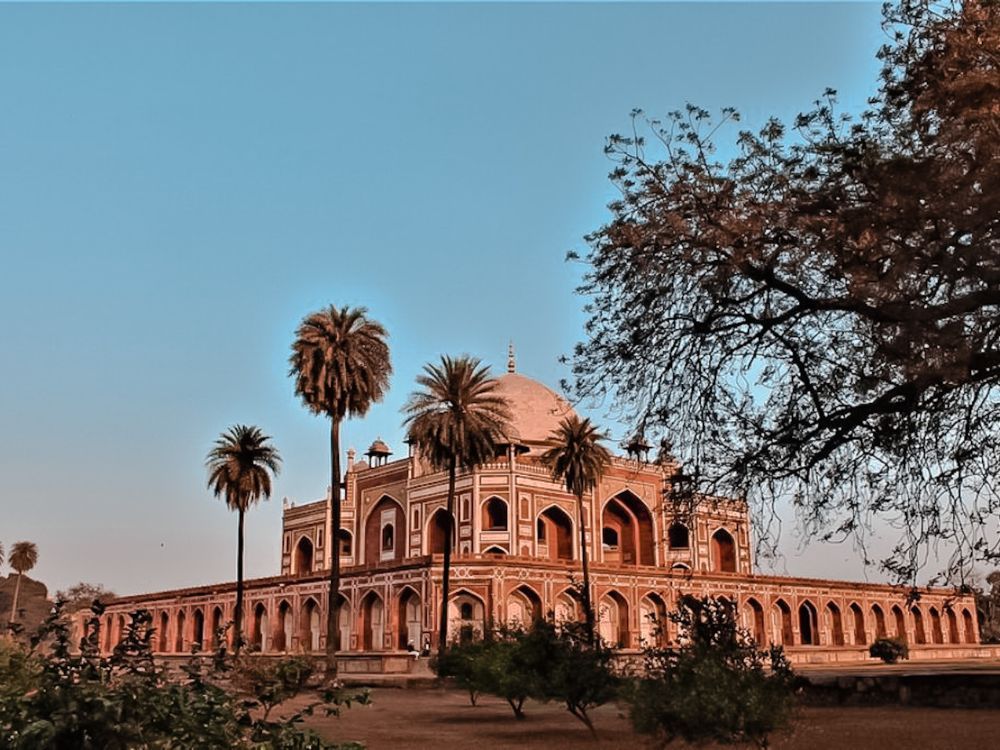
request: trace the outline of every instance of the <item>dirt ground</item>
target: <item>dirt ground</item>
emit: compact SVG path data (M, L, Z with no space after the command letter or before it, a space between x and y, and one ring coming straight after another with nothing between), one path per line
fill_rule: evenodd
M452 689L373 689L371 706L354 706L338 718L313 717L308 723L332 741L363 741L370 750L549 750L635 748L653 747L632 732L624 715L614 706L604 706L594 711L594 722L600 736L594 741L584 726L558 705L527 704L525 721L516 721L506 703L484 695L477 708L470 705L466 694ZM857 708L811 708L802 708L791 735L773 738L773 747L808 750L885 750L925 748L936 750L1000 747L1000 711L887 707Z

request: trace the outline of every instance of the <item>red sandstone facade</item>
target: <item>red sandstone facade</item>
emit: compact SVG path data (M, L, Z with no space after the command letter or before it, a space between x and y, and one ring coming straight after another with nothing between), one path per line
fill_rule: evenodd
M585 525L601 636L623 650L636 649L654 638L652 616L662 621L681 593L727 598L736 604L739 618L760 643L783 643L794 661L868 659L866 645L881 636L904 636L914 659L978 655L979 637L973 598L944 589L923 590L917 602L907 602L904 591L888 586L754 574L747 507L739 501L702 500L684 524L674 520L665 498L674 468L631 458L617 458L585 504ZM499 381L514 413L515 436L493 462L459 475L456 502L457 528L449 605L450 633L481 632L488 622L530 621L531 617L552 612L557 619L579 616L569 592L571 577L580 578L576 503L537 460L546 439L571 406L543 385L511 370ZM394 652L435 643L439 608L447 478L414 455L391 462L388 447L377 440L361 462L349 450L340 549L342 572L339 649L346 658L367 655L369 663L382 663ZM326 499L284 509L281 576L246 581L245 630L252 647L264 653L316 653L325 650L327 576L333 544ZM233 616L235 585L228 583L120 598L108 608L102 646L110 650L121 636L128 612L141 607L151 611L157 628L154 647L161 654L188 653L196 644L208 649L217 628Z

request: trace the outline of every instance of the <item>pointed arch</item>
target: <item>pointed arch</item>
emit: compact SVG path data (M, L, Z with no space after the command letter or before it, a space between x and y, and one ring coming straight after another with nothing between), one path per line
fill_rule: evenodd
M751 632L755 641L759 647L764 647L768 642L767 632L763 607L759 601L753 597L748 597L745 601L746 606L750 613L751 627Z
M855 602L849 606L851 614L853 633L853 637L854 645L867 645L867 635L864 614L860 606Z
M815 606L807 599L800 603L799 608L799 621L800 641L801 645L819 645L818 615Z
M735 540L726 528L719 528L711 535L711 547L710 554L712 570L716 572L737 572L737 560Z
M936 607L932 606L929 610L931 637L931 642L935 644L942 644L944 640L941 617L939 612Z
M914 605L911 610L914 626L914 643L919 644L926 644L927 640L922 612L919 606Z
M663 644L666 636L668 623L667 614L667 606L662 596L655 592L649 592L639 601L639 613L640 617L639 632L641 644L647 646L659 646Z
M613 648L628 648L631 643L629 628L629 609L627 600L621 593L612 589L601 598L598 611L598 631L602 639Z
M199 607L194 609L192 614L193 624L193 630L192 641L195 648L199 651L204 650L206 645L205 636L205 617L203 609Z
M777 631L780 635L780 644L787 646L794 645L794 634L791 608L783 599L779 598L774 603L776 617L778 626Z
M903 641L908 640L907 635L907 630L905 622L905 618L902 610L897 604L892 606L891 611L893 618L895 630L894 637Z
M178 653L184 653L186 644L185 639L186 612L181 608L177 613L175 620L175 644L174 651Z
M168 652L169 648L168 631L170 620L169 613L165 610L160 613L158 633L158 651L162 653Z
M601 514L602 538L605 530L617 538L617 546L610 545L605 551L604 561L631 566L640 565L655 565L655 526L652 514L644 502L634 493L628 490L624 490L605 501Z
M580 620L580 607L577 598L577 594L574 589L568 588L556 595L553 612L554 618L557 623L568 622L576 622Z
M320 650L320 632L321 620L319 603L314 597L310 596L302 603L299 614L299 650L306 652L315 652Z
M407 584L399 593L397 606L398 634L397 648L411 651L421 649L423 638L422 615L422 601L418 592Z
M506 602L507 622L511 625L520 625L526 627L543 616L541 598L535 590L526 584L522 584L508 594Z
M343 558L348 558L353 556L353 552L354 546L353 541L353 534L349 530L341 528L337 533L339 554Z
M124 641L126 630L126 623L124 614L119 614L117 618L116 639L116 645L120 645Z
M538 527L538 542L539 556L552 560L575 560L574 549L574 523L570 516L557 505L550 505L541 511L536 520Z
M280 652L288 652L292 639L292 609L291 605L287 599L282 599L278 604L276 611L276 621L272 641L274 650Z
M252 650L263 653L267 651L269 646L268 635L268 620L267 609L263 602L259 602L253 607L252 614L251 634L250 645Z
M959 633L958 619L955 612L950 606L945 609L948 626L949 642L954 644L961 643L961 639Z
M492 545L484 550L483 554L491 555L504 556L508 555L507 550L502 547L498 545Z
M211 622L211 628L210 641L213 649L218 649L221 645L220 639L223 638L224 620L223 609L219 606L215 606L212 611Z
M428 541L427 554L444 554L445 541L448 529L448 517L447 510L443 507L436 510L427 521L427 530L426 537ZM456 529L452 529L452 549L456 549Z
M383 494L374 505L366 517L364 525L364 561L366 565L376 565L381 562L403 559L406 535L405 514L402 504L390 494Z
M493 496L482 502L482 530L487 531L503 531L508 530L509 517L508 504L505 500L497 496Z
M339 632L337 634L338 641L335 650L340 651L345 651L351 649L351 637L354 625L353 612L353 608L351 602L345 594L341 592L338 598L337 608Z
M842 616L839 606L834 601L828 601L826 607L828 616L830 620L830 633L831 645L836 646L845 646L845 641Z
M292 568L293 575L304 575L313 572L314 566L314 546L312 541L308 535L301 535L296 543L293 551Z
M965 642L968 644L972 644L977 642L975 634L975 626L974 619L967 608L963 608L962 612L963 626L965 638Z
M888 634L884 611L878 603L872 605L871 610L875 625L875 638L880 639L887 638Z
M448 611L449 623L449 632L461 641L466 642L482 637L485 630L485 603L481 597L466 589L460 589L449 597Z
M362 650L368 651L375 650L382 650L384 646L385 607L382 597L374 590L370 590L361 600L360 608L361 622L361 632Z

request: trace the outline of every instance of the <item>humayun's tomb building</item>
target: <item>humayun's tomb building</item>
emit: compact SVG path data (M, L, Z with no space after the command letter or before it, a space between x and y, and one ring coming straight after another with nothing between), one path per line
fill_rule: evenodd
M682 524L674 519L665 498L677 467L648 462L637 452L615 459L584 505L594 594L602 638L626 651L654 638L651 614L661 621L681 593L725 597L736 604L741 621L760 643L783 643L794 662L868 660L866 645L883 636L905 637L913 659L982 655L974 599L949 589L922 589L918 601L907 600L905 591L885 585L755 574L747 506L741 501L700 500ZM459 475L456 499L457 524L449 606L450 634L481 632L488 622L527 621L550 612L558 619L578 616L570 580L580 576L576 501L538 460L547 439L572 406L546 386L514 371L512 359L499 383L513 413L513 437L491 462ZM341 560L340 649L344 668L362 671L407 670L406 648L435 645L443 556L447 478L413 454L393 460L389 447L377 440L361 460L349 450L343 502L343 530L336 546ZM280 575L246 581L245 630L252 648L265 654L322 652L325 647L325 620L332 533L326 498L304 505L284 504ZM102 646L109 651L121 637L129 612L141 608L153 613L154 650L163 655L188 653L196 646L210 647L218 627L233 617L234 582L117 598L107 609Z

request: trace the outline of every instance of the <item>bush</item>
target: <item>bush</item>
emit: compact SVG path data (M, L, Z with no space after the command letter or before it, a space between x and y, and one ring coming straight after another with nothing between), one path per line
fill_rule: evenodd
M469 692L473 706L481 692L495 695L507 701L517 719L525 718L523 707L528 697L545 702L558 700L593 732L593 726L587 711L614 698L618 683L611 670L612 652L603 645L590 646L580 623L567 623L558 627L553 621L538 620L528 629L518 626L504 627L490 633L488 639L472 642L455 642L448 649L443 660L432 663L441 677L450 677Z
M251 748L265 747L280 750L322 750L354 748L358 745L332 745L301 725L303 718L319 707L331 716L355 699L366 703L368 695L349 696L332 690L319 694L291 717L272 721L270 711L286 699L308 692L306 682L312 673L308 665L295 659L270 666L220 657L205 671L202 658L195 658L183 668L184 680L170 680L154 662L150 646L154 631L148 611L133 612L122 642L108 658L99 653L101 604L95 603L78 655L74 653L60 602L31 642L31 647L8 643L0 654L0 734L10 750L49 748L119 750L148 747Z
M908 660L908 647L905 641L899 638L878 638L869 648L869 653L872 657L881 659L884 663L893 664L900 660Z
M790 723L794 700L791 668L780 647L772 647L769 652L762 652L746 632L737 627L732 606L724 602L685 596L679 600L679 610L669 616L679 627L685 642L678 648L644 648L644 673L632 682L624 694L635 730L652 735L665 744L679 737L689 742L753 743L766 748L769 735Z

